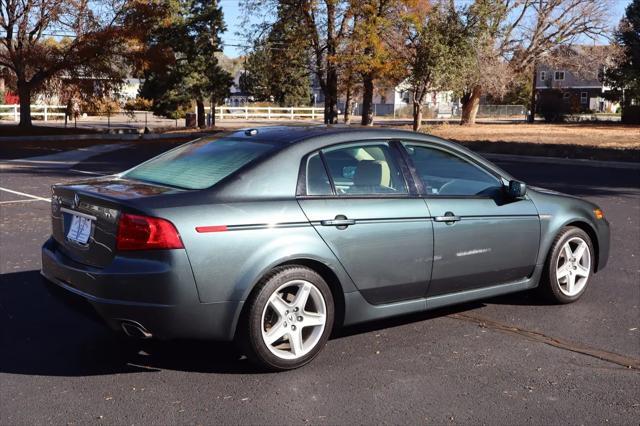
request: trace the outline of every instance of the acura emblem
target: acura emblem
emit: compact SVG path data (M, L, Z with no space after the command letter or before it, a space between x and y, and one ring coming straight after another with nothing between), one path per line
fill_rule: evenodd
M77 209L79 205L79 198L78 194L75 194L74 197L72 207L73 209Z

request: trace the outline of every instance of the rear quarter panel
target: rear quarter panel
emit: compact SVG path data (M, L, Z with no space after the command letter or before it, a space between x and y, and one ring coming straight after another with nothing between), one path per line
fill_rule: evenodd
M295 199L285 200L237 201L159 210L153 213L171 220L176 226L184 243L191 265L198 290L199 298L202 303L246 300L254 286L264 274L279 264L296 259L309 259L323 263L336 273L345 292L355 291L352 282L333 254L308 221ZM197 232L196 227L226 225L228 229L222 232Z

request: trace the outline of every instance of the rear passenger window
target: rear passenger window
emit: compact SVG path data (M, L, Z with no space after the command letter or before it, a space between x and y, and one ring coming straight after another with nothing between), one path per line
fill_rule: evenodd
M368 195L391 194L404 194L408 193L405 181L391 154L390 147L385 143L380 144L354 144L323 150L323 154L337 195Z
M309 157L307 164L306 175L306 181L307 195L332 195L332 188L323 163L318 152Z

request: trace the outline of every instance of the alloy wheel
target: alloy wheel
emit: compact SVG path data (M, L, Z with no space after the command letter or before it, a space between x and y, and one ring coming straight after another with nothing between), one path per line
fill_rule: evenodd
M591 254L587 242L579 237L573 237L564 244L558 256L556 267L556 278L560 290L564 295L572 297L580 293L584 288L588 281L591 269Z
M301 280L293 280L282 285L272 293L263 309L261 323L262 339L271 353L280 358L290 360L301 358L310 352L319 342L326 326L327 312L325 301L319 289L309 281Z

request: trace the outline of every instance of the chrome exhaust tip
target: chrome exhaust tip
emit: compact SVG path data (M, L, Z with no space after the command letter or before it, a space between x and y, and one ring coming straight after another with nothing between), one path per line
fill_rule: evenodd
M148 339L152 337L152 333L146 330L142 325L138 323L133 321L128 320L121 322L121 327L124 332L127 336L142 339Z

